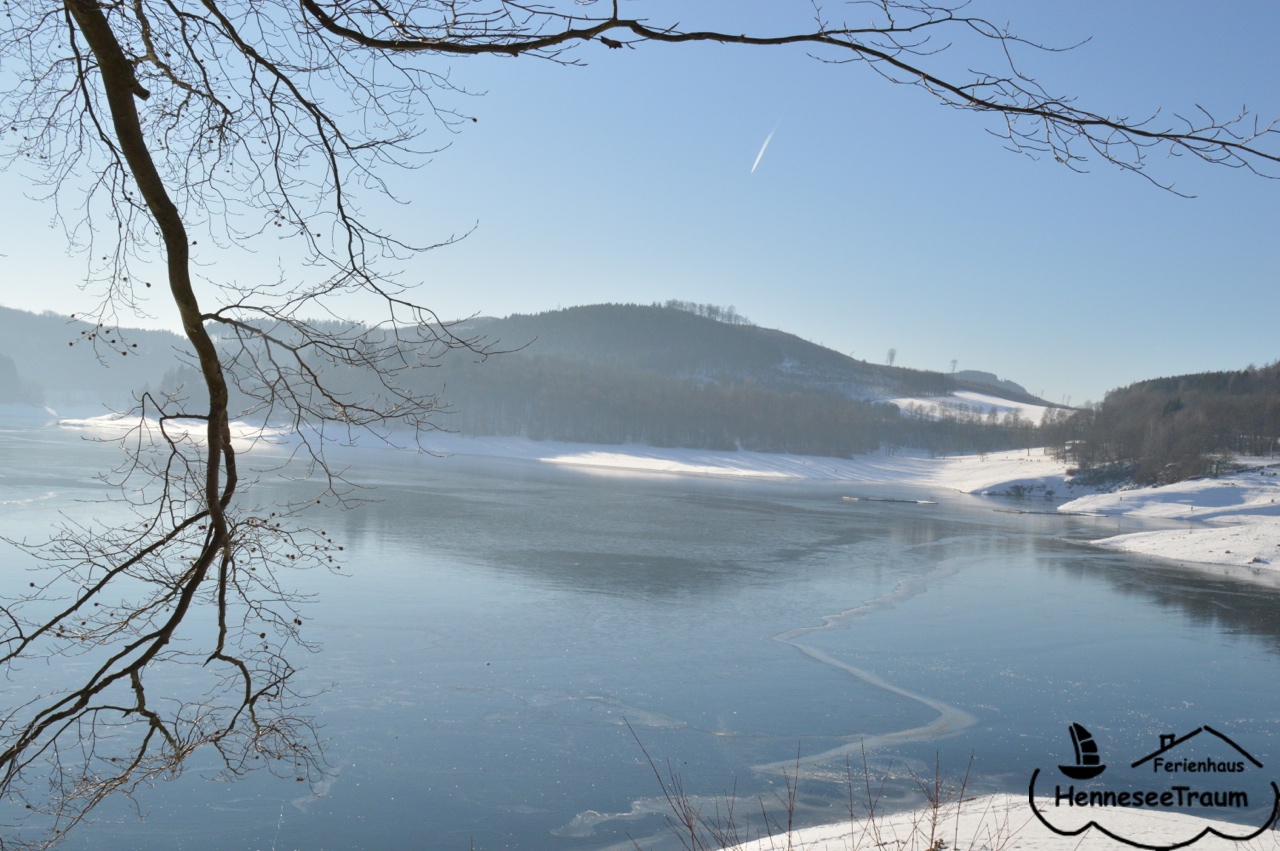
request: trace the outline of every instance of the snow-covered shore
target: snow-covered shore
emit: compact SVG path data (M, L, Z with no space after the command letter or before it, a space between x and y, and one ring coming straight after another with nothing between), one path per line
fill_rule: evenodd
M1050 830L1034 816L1026 796L992 795L943 806L936 811L929 808L881 817L871 821L865 819L804 829L785 835L755 840L734 847L731 851L866 851L928 851L939 848L957 851L1115 851L1133 848L1092 828L1066 837ZM1212 831L1188 847L1201 851L1275 851L1279 834L1269 829L1248 842L1224 837L1247 837L1259 828L1191 816L1181 812L1108 808L1096 819L1111 832L1150 847L1171 847L1185 844L1205 830Z
M1025 495L1036 500L1029 508L1072 513L1187 521L1184 527L1108 537L1094 542L1103 547L1187 563L1244 566L1257 570L1280 568L1280 461L1252 459L1258 469L1164 486L1102 493L1071 483L1064 464L1038 449L1001 452L980 456L931 457L921 452L879 453L847 459L748 452L719 452L631 445L614 447L529 441L521 438L468 438L442 434L427 440L427 448L444 453L522 458L607 471L798 480L846 481L852 484L888 484L975 494ZM1041 502L1047 496L1067 502Z
M1254 470L1163 486L1101 493L1071 483L1064 464L1039 449L944 457L918 452L880 452L848 459L740 451L732 452L630 445L608 446L539 441L518 437L467 437L446 433L427 434L419 445L393 436L388 444L366 435L356 446L335 444L333 450L352 462L349 452L426 451L438 454L527 460L614 473L688 475L791 481L814 480L916 487L924 493L948 490L971 494L1009 494L1036 498L1033 509L1108 516L1121 515L1165 521L1186 521L1177 527L1119 535L1095 541L1098 546L1187 563L1225 565L1257 571L1272 570L1280 564L1280 460L1244 459ZM58 426L103 436L121 435L137 422L105 416L57 420ZM277 429L263 435L243 426L234 430L240 448L296 444L297 437ZM0 411L0 425L23 428L48 426L53 413L46 408L29 411ZM200 424L192 423L187 434L200 440Z
M1280 460L1244 459L1256 469L1162 486L1101 493L1071 483L1064 464L1038 449L938 458L919 453L875 454L842 459L746 452L730 453L634 446L608 447L530 443L520 451L545 462L608 469L663 473L831 480L868 484L890 484L959 491L970 494L1024 495L1033 498L1070 499L1056 504L1058 512L1186 521L1185 527L1119 535L1095 541L1098 546L1187 563L1244 566L1259 571L1280 566ZM451 451L467 454L466 438L455 440ZM1035 510L1050 510L1050 503L1036 502Z
M969 494L1023 495L1036 500L1029 508L1073 513L1188 521L1184 528L1135 533L1098 540L1100 546L1187 563L1245 566L1260 571L1280 564L1280 461L1252 459L1259 469L1208 480L1195 480L1159 487L1103 493L1071 483L1065 464L1039 449L945 457L916 452L875 453L848 459L739 451L723 452L633 445L609 446L532 441L524 438L475 438L445 434L428 436L423 446L431 451L447 454L518 458L603 471L792 480L816 480L917 487L924 491L951 490Z
M1038 449L1009 451L977 456L934 457L918 451L879 452L848 459L742 451L720 451L658 447L636 444L609 446L531 440L523 437L472 437L443 432L427 433L416 444L408 437L392 434L385 443L368 434L359 435L356 445L343 442L347 435L334 432L324 442L345 458L353 451L422 451L444 455L509 458L621 472L758 478L762 479L847 481L853 483L909 485L974 493L1004 493L1016 486L1036 494L1051 493L1061 497L1083 493L1068 483L1064 465ZM56 419L56 426L106 438L122 436L139 427L138 419L111 415ZM258 431L246 425L232 423L233 437L245 448L297 444L298 437L278 428ZM192 440L203 439L203 422L171 422L166 428L171 437L181 435ZM40 417L6 418L0 410L0 426L28 427L41 424ZM158 425L150 420L142 428L158 435Z
M1280 475L1280 461L1269 459L1240 459L1255 468L1211 479L1196 479L1156 488L1146 488L1085 496L1061 506L1061 510L1104 515L1120 515L1186 522L1181 528L1126 534L1095 541L1099 546L1166 559L1198 563L1241 566L1262 570L1280 567Z
M632 446L612 448L536 444L534 455L545 462L622 470L709 475L753 476L784 479L804 478L953 490L971 494L1023 495L1033 498L1070 499L1056 504L1059 512L1186 521L1185 527L1133 533L1096 540L1098 546L1181 562L1241 566L1260 571L1280 566L1280 461L1252 459L1257 468L1212 479L1197 479L1164 486L1100 493L1071 483L1065 465L1039 450L999 452L983 456L930 457L920 453L876 454L847 459L836 459L746 452L722 453ZM1034 510L1050 510L1050 503L1036 502Z

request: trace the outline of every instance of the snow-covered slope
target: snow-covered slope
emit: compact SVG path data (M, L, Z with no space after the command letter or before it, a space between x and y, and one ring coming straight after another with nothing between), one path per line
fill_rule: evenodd
M1127 534L1096 541L1101 546L1179 561L1246 566L1261 569L1280 566L1280 462L1269 459L1252 459L1257 468L1217 478L1191 480L1169 485L1085 496L1063 505L1060 510L1112 515L1116 514L1186 521L1184 528Z

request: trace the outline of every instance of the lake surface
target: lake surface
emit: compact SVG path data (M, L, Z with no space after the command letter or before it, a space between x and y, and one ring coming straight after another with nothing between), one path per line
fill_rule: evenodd
M179 779L142 792L143 823L124 802L106 806L64 846L73 849L437 849L652 848L672 847L662 819L667 807L644 752L680 776L686 793L701 803L734 790L758 826L761 797L774 813L788 773L800 772L798 814L806 823L847 819L849 773L858 789L868 771L890 806L915 802L937 766L957 781L970 769L969 791L1024 791L1032 770L1071 760L1067 725L1081 722L1107 748L1130 754L1162 733L1186 733L1206 723L1228 734L1268 767L1280 763L1280 594L1274 586L1093 550L1082 541L1139 527L1120 520L999 513L1000 502L950 493L819 483L733 482L691 477L623 475L496 459L432 458L372 451L352 457L376 501L352 512L318 511L347 557L341 576L301 571L288 580L319 598L307 607L307 635L324 645L303 663L331 769L317 792L262 773L231 783L210 780L198 761ZM59 511L111 512L76 500L110 496L89 477L108 463L114 450L53 430L0 432L0 533L37 535ZM284 500L307 494L307 483L271 480L256 490L258 500ZM850 492L937 499L933 506L841 501ZM21 581L19 553L4 550L0 582Z

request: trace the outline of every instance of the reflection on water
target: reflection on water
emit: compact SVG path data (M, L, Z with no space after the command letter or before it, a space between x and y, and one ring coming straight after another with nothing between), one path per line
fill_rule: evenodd
M1278 709L1272 697L1280 644L1277 589L1084 548L1078 542L1115 531L1116 519L997 514L991 501L934 493L935 506L842 502L839 485L595 475L532 463L374 455L359 468L377 502L324 520L349 555L347 576L304 574L291 578L320 597L306 612L308 635L325 644L307 670L331 768L318 796L264 775L232 784L202 782L207 766L143 794L144 824L122 804L68 842L67 848L543 848L662 847L664 802L628 724L654 758L681 774L689 794L706 799L730 790L772 801L780 766L802 764L800 810L810 820L843 819L848 765L887 773L886 799L903 802L917 792L912 776L931 776L935 757L953 774L974 760L975 789L1021 790L1034 768L1060 759L1067 724L1078 720L1109 748L1206 723L1229 731L1266 765L1280 764ZM28 433L20 450L0 435L6 501L56 493L0 514L5 533L29 533L94 489L83 477L102 451ZM257 490L260 500L296 498L307 485L273 480Z

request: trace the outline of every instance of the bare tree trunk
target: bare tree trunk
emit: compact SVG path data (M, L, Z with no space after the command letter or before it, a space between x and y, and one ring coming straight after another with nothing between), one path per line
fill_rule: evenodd
M170 291L181 316L183 328L195 350L209 397L205 498L215 531L208 558L229 539L224 509L234 494L236 483L234 451L230 443L227 382L214 344L204 327L204 320L191 281L189 263L189 238L183 220L160 176L146 142L133 97L148 98L149 94L139 85L120 44L96 0L67 0L67 7L96 58L120 150L157 225L163 238ZM222 464L226 464L226 482L221 482Z

